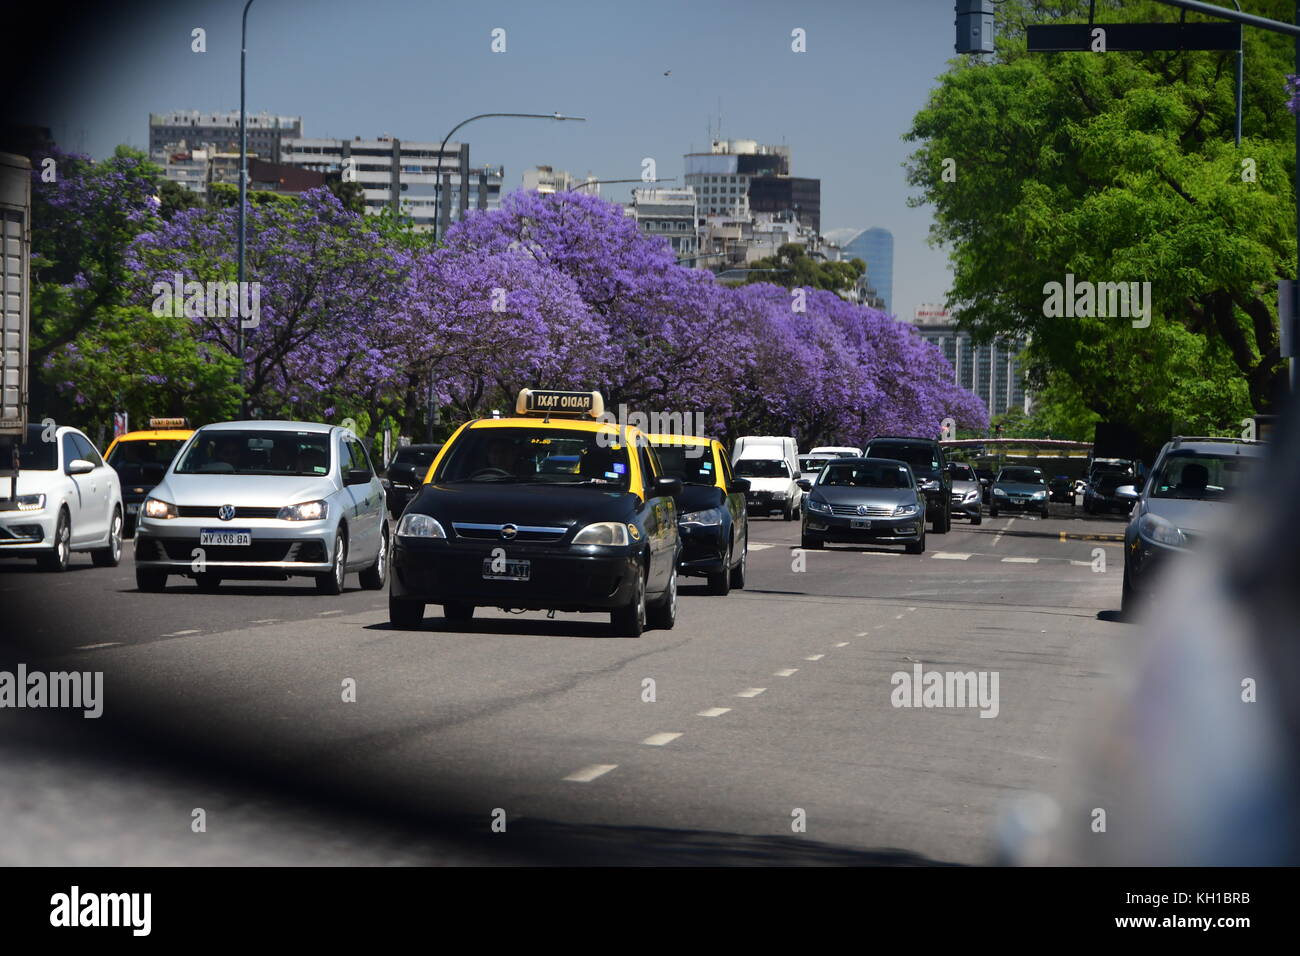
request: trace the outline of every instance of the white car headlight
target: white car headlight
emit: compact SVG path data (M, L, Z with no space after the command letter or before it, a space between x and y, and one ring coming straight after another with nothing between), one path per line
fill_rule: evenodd
M896 507L894 514L895 517L915 515L919 513L919 506L915 504L904 504Z
M721 516L719 511L715 509L711 509L682 514L679 518L680 523L697 524L703 526L718 526L721 522Z
M807 503L808 510L812 512L824 514L832 514L833 510L830 504L821 500L810 498Z
M1149 513L1142 516L1138 525L1138 531L1140 536L1158 545L1181 548L1185 546L1185 538L1181 531L1171 523L1155 515Z
M147 518L168 519L179 517L176 506L161 499L151 497L146 499L142 511Z
M399 522L396 533L400 536L445 539L446 535L444 528L437 520L427 514L409 513L404 514Z
M17 511L28 512L39 511L44 509L46 501L46 496L42 494L19 495L16 499Z
M921 481L920 486L922 490L930 491L937 490L940 486L940 482L933 479L925 479Z
M1048 494L1046 490L1035 492L1032 496L1034 500L1041 500L1046 498Z
M328 506L326 500L314 500L281 508L276 517L281 520L324 520L328 514Z
M979 489L970 489L965 492L964 499L966 501L974 500L980 496L980 492Z
M998 496L1007 497L1007 492L1000 488L994 488L992 492L993 495Z
M773 492L771 496L773 500L785 500L788 496L786 492L778 491L777 492Z
M629 542L628 527L620 522L598 522L586 526L577 533L573 540L573 544L617 546L626 546Z

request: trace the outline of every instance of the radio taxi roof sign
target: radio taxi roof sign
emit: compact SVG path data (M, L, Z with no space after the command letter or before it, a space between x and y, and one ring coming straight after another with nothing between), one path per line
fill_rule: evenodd
M602 395L594 390L589 392L525 388L520 391L517 398L516 411L518 415L536 415L540 414L573 417L589 417L598 420L604 413L604 404Z

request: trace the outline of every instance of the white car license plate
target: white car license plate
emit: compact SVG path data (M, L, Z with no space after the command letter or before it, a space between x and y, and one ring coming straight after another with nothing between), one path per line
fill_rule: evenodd
M867 519L861 519L855 518L851 520L851 529L866 530L872 528L872 522Z
M200 546L251 546L251 530L241 529L220 530L214 529L202 529L200 533Z
M140 504L138 503L127 503L126 509L128 514L137 514L140 508Z
M491 558L485 558L483 564L482 576L484 579L517 581L528 581L530 577L530 560L517 560L495 561Z

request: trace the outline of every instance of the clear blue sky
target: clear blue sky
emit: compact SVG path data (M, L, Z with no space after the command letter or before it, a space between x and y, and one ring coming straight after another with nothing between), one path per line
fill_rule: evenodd
M462 118L484 111L561 112L589 117L585 124L485 119L463 130L473 162L505 165L507 187L518 187L523 169L541 163L606 179L639 177L641 157L655 157L660 177L682 177L682 153L707 148L709 124L721 113L721 136L791 145L795 174L822 179L822 228L882 226L895 235L894 309L907 318L919 302L941 301L950 283L945 254L926 245L931 211L906 207L908 191L901 165L911 148L900 139L953 53L953 0L742 0L638 3L589 0L501 0L492 4L414 0L256 0L249 17L248 110L302 116L307 136L391 136L437 141ZM241 0L123 4L114 25L43 73L58 107L27 118L51 126L61 145L103 157L119 142L146 147L148 113L175 109L236 110ZM190 30L207 29L207 53L191 53ZM490 31L507 30L507 53L490 52ZM791 52L791 30L807 30L807 53ZM627 186L605 187L604 196L625 202Z

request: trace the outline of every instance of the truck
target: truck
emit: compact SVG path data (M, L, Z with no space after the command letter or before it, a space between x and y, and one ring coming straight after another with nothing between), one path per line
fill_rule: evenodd
M26 157L0 152L0 337L0 501L12 498L16 492L20 447L25 437L28 420L28 374L30 278L31 163Z
M797 483L801 476L796 439L786 436L744 436L737 439L732 455L732 464L737 476L750 480L750 489L746 496L747 509L752 514L765 515L779 511L788 522L799 516L803 494Z

